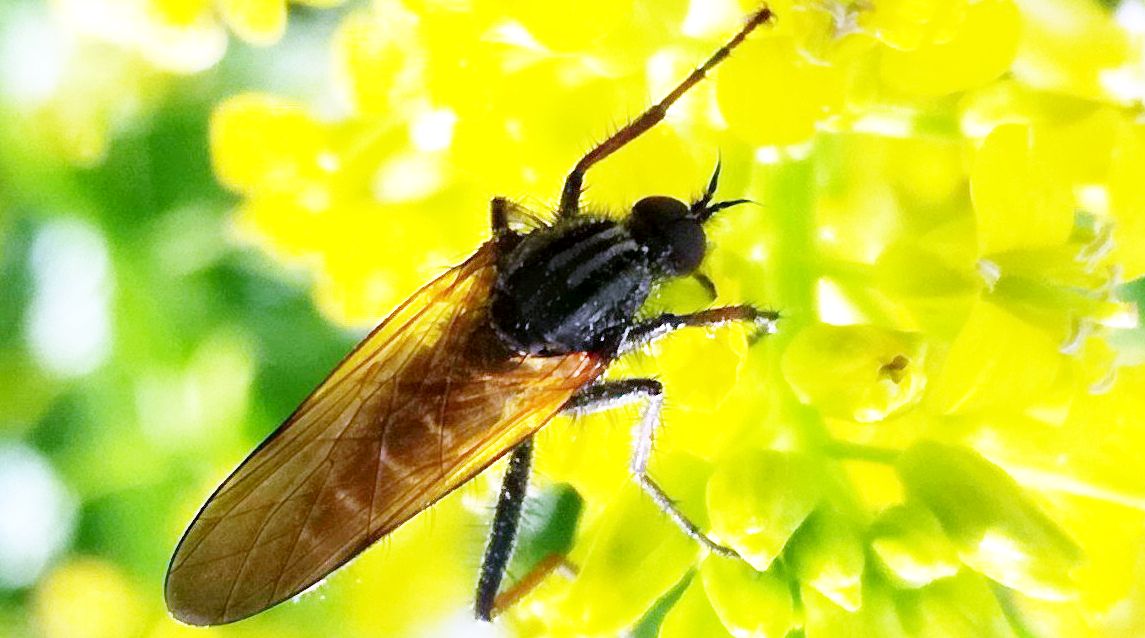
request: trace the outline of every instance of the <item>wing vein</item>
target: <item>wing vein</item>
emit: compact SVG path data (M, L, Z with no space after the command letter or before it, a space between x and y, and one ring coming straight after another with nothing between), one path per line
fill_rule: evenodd
M224 615L228 614L234 595L243 573L249 563L254 548L259 545L259 541L266 529L269 522L294 493L309 481L310 477L314 475L319 469L325 467L329 473L329 468L326 461L318 464L291 490L286 499L280 500L258 526L258 530L247 549L243 560L234 576L226 598L225 598L223 610ZM316 492L316 501L318 492Z
M382 355L389 344L385 344L378 352L371 356L365 357L344 372L338 368L319 387L286 422L279 430L288 425L299 422L322 403L325 398L341 387L342 383L354 376L365 366L374 362L386 360ZM417 310L414 314L396 328L394 332L403 332L426 314L432 306L440 304L431 304ZM448 286L441 296L445 296L466 279L459 274ZM363 344L369 342L371 337L389 324L388 317L363 340ZM250 468L248 475L254 474L273 459L268 457ZM395 317L414 300L415 295L392 313L389 317ZM347 362L362 350L359 346L343 360ZM325 417L337 404L336 403L318 416ZM299 440L296 447L305 447L308 440ZM322 423L322 417L309 420L313 423ZM332 380L334 385L328 385Z
M506 356L488 348L488 296L496 276L496 250L490 242L464 263L424 287L390 315L352 351L286 421L244 461L207 502L183 538L168 573L167 600L176 617L212 624L241 619L293 596L350 560L354 555L463 483L549 420L572 392L603 370L605 361L586 352L557 357Z

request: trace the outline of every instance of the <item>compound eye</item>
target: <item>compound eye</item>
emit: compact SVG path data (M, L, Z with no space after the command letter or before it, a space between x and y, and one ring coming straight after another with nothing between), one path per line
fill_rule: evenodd
M706 253L706 238L701 225L692 219L681 219L670 227L671 250L669 256L673 275L684 275L689 274L697 269L701 263Z
M689 208L684 202L668 196L649 196L637 201L633 207L633 217L640 218L641 222L659 226L670 220L680 219L689 215Z
M681 201L667 196L652 196L641 199L634 205L628 227L637 241L646 247L661 270L668 275L678 275L687 274L695 270L703 259L706 249L706 242L701 223L691 215L688 205Z

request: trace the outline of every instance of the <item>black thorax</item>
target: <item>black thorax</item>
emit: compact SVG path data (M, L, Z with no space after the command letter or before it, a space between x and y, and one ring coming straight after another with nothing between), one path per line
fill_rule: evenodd
M626 226L616 221L582 219L536 230L520 238L501 258L491 302L491 317L494 329L510 348L525 354L555 355L578 351L594 352L608 357L617 348L652 287L654 271L647 248L636 241Z

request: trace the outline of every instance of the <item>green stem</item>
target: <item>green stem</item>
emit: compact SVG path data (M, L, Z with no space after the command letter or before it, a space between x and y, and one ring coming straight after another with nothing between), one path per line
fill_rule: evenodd
M823 446L823 451L829 456L837 459L860 460L889 465L895 464L901 452L895 449L870 446L843 441L833 440Z
M1015 600L1011 591L1001 585L994 583L991 587L996 600L997 600L1010 627L1018 638L1037 638L1037 636L1022 616L1022 613Z
M801 329L818 319L814 288L821 273L821 258L817 249L814 214L817 189L814 162L807 160L788 162L760 169L764 191L757 194L761 201L769 202L769 236L774 239L769 247L768 292L774 296L774 304L786 318L781 320L777 334L770 338L768 350L769 364L774 379L782 379L781 358L788 344ZM822 457L824 467L829 468L833 459L832 446L835 442L818 410L802 404L790 391L779 393L783 402L778 411L791 426L802 450ZM868 515L852 485L841 472L829 472L823 476L823 487L833 505L859 521ZM888 457L875 455L882 460Z
M770 237L774 238L770 261L768 289L775 297L775 305L786 318L782 319L769 351L774 378L782 378L780 357L796 333L816 320L815 286L819 271L814 229L814 197L815 191L813 162L808 161L793 161L766 168L772 172L766 180L762 201L774 202L774 214L769 215ZM784 412L797 428L797 434L806 450L820 449L830 438L817 411L802 405L792 394L786 392Z

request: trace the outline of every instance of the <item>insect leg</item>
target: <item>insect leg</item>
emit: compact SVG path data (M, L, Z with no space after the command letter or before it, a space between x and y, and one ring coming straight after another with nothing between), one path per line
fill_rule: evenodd
M500 237L512 232L509 223L509 215L512 205L510 201L502 197L494 197L491 201L490 211L491 215L491 228L494 238Z
M526 574L511 586L500 592L495 598L490 616L496 617L504 610L510 608L544 582L549 576L555 572L571 579L577 575L577 569L564 556L558 553L548 555L540 561Z
M701 272L697 271L690 276L700 284L708 296L710 301L714 301L718 295L714 282L706 275Z
M585 388L566 403L563 409L577 413L586 413L608 409L643 400L645 405L634 432L634 446L630 464L630 469L636 481L655 503L684 533L711 551L725 557L739 557L734 550L714 542L695 525L674 503L648 473L647 468L652 450L654 433L660 422L660 415L663 399L663 387L658 380L647 378L636 378L603 382Z
M491 227L494 238L500 238L516 234L512 227L513 223L527 223L531 221L538 223L530 210L504 197L494 197L491 201Z
M735 321L753 323L761 334L767 334L773 332L779 316L778 312L761 310L747 304L719 307L693 313L681 315L666 313L637 324L629 330L621 344L617 355L630 352L671 332L686 327L712 327Z
M476 591L475 613L479 620L489 621L492 617L499 588L514 548L523 504L527 491L533 448L533 438L527 438L514 448L503 481L489 539L483 559Z
M741 29L725 44L662 99L657 103L639 115L618 131L591 150L579 160L566 179L561 196L559 215L566 218L577 215L579 208L579 198L582 190L584 175L590 167L624 146L650 129L664 118L669 107L688 91L702 80L711 69L728 57L732 50L740 44L751 31L770 20L774 14L765 6L749 17Z

